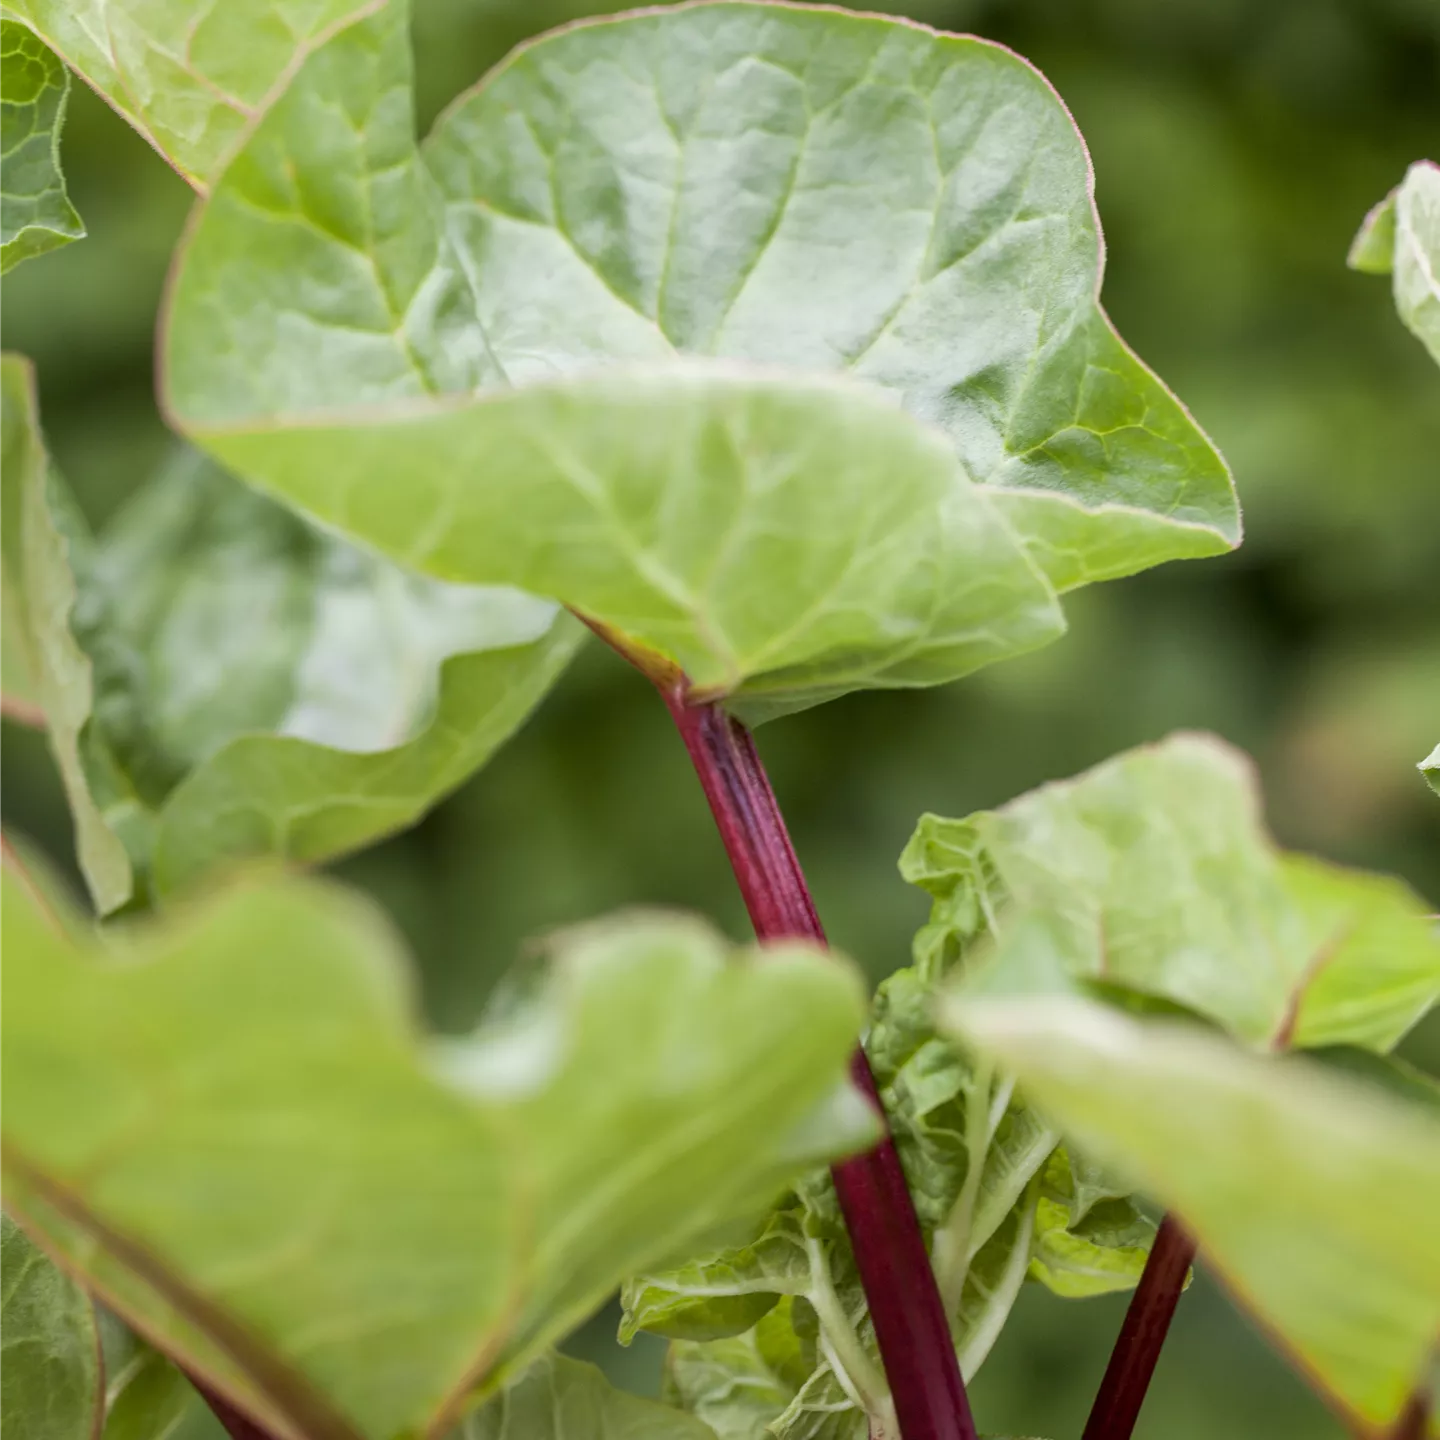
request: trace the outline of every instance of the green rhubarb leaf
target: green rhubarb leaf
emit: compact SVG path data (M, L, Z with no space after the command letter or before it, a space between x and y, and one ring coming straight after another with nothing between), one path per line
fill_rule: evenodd
M481 766L526 718L578 649L584 629L550 603L505 587L453 586L415 575L308 524L193 453L179 455L92 541L40 450L21 361L6 357L7 506L29 494L27 540L5 564L25 577L42 700L79 828L82 863L99 909L110 912L137 892L170 894L245 856L274 856L310 863L353 849L411 823ZM26 453L12 476L7 456L11 433Z
M59 162L59 141L69 89L69 74L61 62L31 30L7 17L0 18L0 145L3 178L0 182L0 274L22 262L85 236L84 226L69 200Z
M662 1396L706 1424L719 1440L770 1440L774 1432L769 1428L793 1400L795 1388L768 1363L760 1343L758 1328L716 1343L672 1342L667 1353Z
M627 1393L612 1386L596 1366L551 1353L536 1361L514 1385L473 1413L452 1434L449 1440L716 1440L705 1424L676 1408Z
M931 966L963 954L970 993L1125 992L1198 1013L1249 1043L1302 1047L1348 1043L1383 1051L1391 1048L1440 995L1440 943L1425 903L1401 882L1278 851L1263 827L1251 769L1244 757L1211 737L1178 735L961 821L924 816L901 861L903 874L936 897L932 921L917 941L917 953Z
M1366 273L1391 275L1396 308L1402 321L1440 363L1440 165L1426 159L1411 164L1402 183L1368 213L1349 253L1349 266Z
M1418 764L1418 768L1425 777L1433 790L1440 795L1440 745L1437 745L1433 751L1423 760Z
M339 26L375 7L374 0L240 0L198 8L179 0L6 0L6 8L22 19L88 83L101 93L190 183L203 191L254 119L268 105L297 66Z
M1025 1092L1066 1134L1181 1217L1226 1285L1367 1434L1387 1430L1427 1371L1440 1325L1440 1248L1434 1244L1434 1198L1440 1191L1440 1118L1429 1107L1413 1104L1297 1057L1258 1055L1211 1031L1172 1021L1136 1019L1082 998L954 997L945 1012L958 1034L1018 1078Z
M559 935L527 1002L439 1051L416 1036L394 939L374 911L331 885L295 878L229 890L165 923L114 927L87 943L50 924L9 871L4 872L5 1022L3 1061L6 1202L134 1328L286 1440L388 1440L458 1422L474 1388L504 1383L597 1307L623 1277L691 1249L762 1210L797 1172L873 1141L875 1118L842 1077L863 1007L854 970L799 944L735 953L709 927L682 917L638 916Z
M1053 638L1061 624L1053 590L1234 546L1240 523L1225 465L1176 401L1118 340L1095 300L1102 252L1083 145L1059 99L1034 70L1003 48L887 19L743 2L684 7L568 29L527 46L449 109L421 149L413 138L403 6L396 4L339 32L303 64L216 184L177 263L165 342L164 387L174 421L237 473L416 567L448 580L512 584L560 599L683 667L695 684L762 716L863 686L936 684Z
M96 1316L88 1296L32 1243L8 1215L0 1218L0 1355L0 1403L7 1440L93 1440L104 1399Z

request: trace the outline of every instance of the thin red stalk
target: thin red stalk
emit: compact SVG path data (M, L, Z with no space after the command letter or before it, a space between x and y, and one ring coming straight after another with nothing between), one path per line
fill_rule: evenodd
M873 1150L833 1166L832 1175L852 1243L903 1440L976 1440L976 1432L944 1310L895 1145L887 1135ZM804 937L824 945L825 936L767 776L748 730L714 704L687 704L683 677L657 681L691 758L711 808L758 938ZM884 1114L865 1052L857 1048L851 1062L852 1079Z
M1166 1214L1155 1237L1144 1271L1133 1295L1081 1440L1129 1440L1134 1428L1196 1250L1195 1242L1173 1217Z

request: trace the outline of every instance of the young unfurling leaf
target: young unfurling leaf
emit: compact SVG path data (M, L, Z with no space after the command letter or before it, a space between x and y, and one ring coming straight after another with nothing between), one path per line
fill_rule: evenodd
M1132 1287L1143 1269L1154 1227L1113 1183L1057 1147L1058 1134L1013 1096L1011 1082L935 1029L933 979L918 969L897 971L877 991L866 1047L926 1239L965 1377L981 1368L1027 1277L1071 1298ZM646 1272L627 1283L621 1339L645 1329L671 1338L668 1385L673 1396L723 1435L745 1440L854 1440L893 1433L893 1415L854 1262L828 1177L815 1174L788 1196L746 1243L667 1270Z
M500 1394L477 1408L451 1433L447 1440L715 1440L705 1424L677 1409L615 1389L595 1366L552 1353L538 1359L520 1378Z

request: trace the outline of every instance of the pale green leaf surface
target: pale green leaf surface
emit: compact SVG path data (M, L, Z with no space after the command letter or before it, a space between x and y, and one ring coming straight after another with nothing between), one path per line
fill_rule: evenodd
M138 130L185 178L202 191L253 120L283 86L303 58L344 22L375 7L375 0L210 0L198 5L185 0L6 0L6 8L19 16Z
M263 855L310 863L353 849L412 822L487 761L551 687L584 638L583 628L553 604L505 587L452 586L416 575L302 521L193 453L178 455L91 541L40 450L22 362L6 357L6 505L24 506L26 544L6 555L6 575L19 570L30 600L22 622L34 631L37 686L77 820L82 863L101 912L113 910L136 891L170 894L239 859Z
M1129 1018L1092 1002L1075 999L968 999L956 996L945 1012L958 1034L1016 1074L1025 1091L1063 1130L1179 1216L1235 1294L1345 1408L1377 1431L1397 1417L1428 1363L1440 1325L1440 1246L1435 1239L1434 1198L1440 1191L1440 1121L1427 1109L1357 1085L1302 1059L1256 1055L1197 1027Z
M95 1313L88 1296L35 1246L8 1216L0 1217L0 1363L0 1412L5 1440L92 1440L104 1401Z
M1417 766L1435 792L1440 793L1440 744L1423 760Z
M305 64L214 189L175 272L164 381L174 419L239 473L436 575L553 594L680 663L702 688L724 690L768 714L860 686L933 684L1054 636L1059 611L1031 556L1058 589L1235 544L1239 521L1225 466L1176 402L1118 341L1095 301L1101 254L1084 146L1044 79L1004 49L879 18L730 2L575 27L527 46L449 109L420 153L411 134L408 60L398 6L345 30Z
M832 1105L863 1008L851 970L798 945L735 954L705 925L674 917L640 917L559 937L551 969L525 1009L436 1054L415 1037L394 940L375 914L332 886L301 880L241 887L162 926L124 927L84 946L51 926L5 872L5 1197L138 1331L243 1403L285 1440L388 1440L446 1420L476 1383L503 1380L594 1309L622 1278L755 1213L806 1166L870 1142L876 1129L865 1107Z
M85 229L67 194L59 162L59 143L69 86L69 72L32 31L6 16L0 19L0 176L0 274L29 259L85 236Z
M1262 826L1252 771L1243 756L1211 737L1182 735L1113 758L1072 780L1049 784L1000 808L957 821L924 816L902 859L902 872L936 898L934 916L918 942L921 953L967 948L966 983L973 993L1072 991L1091 983L1133 991L1198 1012L1250 1043L1300 1047L1345 1043L1387 1050L1440 995L1440 943L1424 902L1399 881L1279 852Z
M542 1357L512 1386L466 1418L449 1440L715 1440L714 1433L704 1423L679 1409L615 1389L596 1366L554 1354Z

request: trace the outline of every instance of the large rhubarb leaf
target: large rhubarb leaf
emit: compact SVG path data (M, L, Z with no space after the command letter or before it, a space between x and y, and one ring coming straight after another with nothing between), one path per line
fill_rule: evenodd
M1179 735L1114 758L1072 780L1049 784L999 808L958 821L924 816L902 859L902 872L936 899L930 924L918 939L919 954L932 966L963 953L969 993L1046 993L1114 988L1198 1012L1248 1043L1297 1048L1344 1043L1388 1051L1440 995L1440 943L1426 903L1399 881L1280 852L1263 828L1251 767L1242 755L1210 737Z
M503 587L454 586L420 577L300 520L193 453L178 456L93 540L45 460L36 428L28 369L18 357L4 357L5 503L24 521L6 542L6 584L18 568L43 707L77 823L81 863L101 911L112 910L138 892L170 893L239 858L264 854L312 862L352 849L412 822L482 765L525 719L576 651L584 631L552 603Z
M59 143L70 79L64 66L31 31L8 17L0 18L0 166L0 274L27 260L84 236L85 229L67 194L59 162Z
M329 885L299 879L243 886L160 924L111 927L101 942L52 923L7 867L5 874L4 1182L7 1206L137 1330L288 1440L392 1440L459 1420L475 1392L507 1381L590 1312L624 1276L682 1252L760 1211L798 1172L874 1138L875 1118L842 1076L863 1006L852 969L798 944L735 955L708 927L679 917L637 916L560 935L526 999L441 1051L416 1038L393 937L372 911Z
M862 686L935 684L1054 637L1061 625L1054 590L1235 544L1239 522L1225 466L1180 406L1117 339L1096 302L1101 250L1084 147L1061 103L1037 73L1003 48L884 19L747 2L698 5L578 27L531 44L448 110L422 149L415 144L404 8L398 2L337 32L306 59L215 184L177 264L165 343L164 386L175 422L242 476L437 577L551 594L684 667L697 685L763 715Z
M1172 1021L1136 1019L1086 999L955 997L946 1011L958 1035L1017 1077L1027 1096L1065 1132L1179 1215L1198 1241L1202 1255L1308 1373L1355 1417L1357 1431L1385 1434L1428 1371L1440 1325L1440 1249L1434 1238L1434 1202L1440 1191L1440 1122L1434 1109L1296 1057L1259 1056L1210 1031Z

